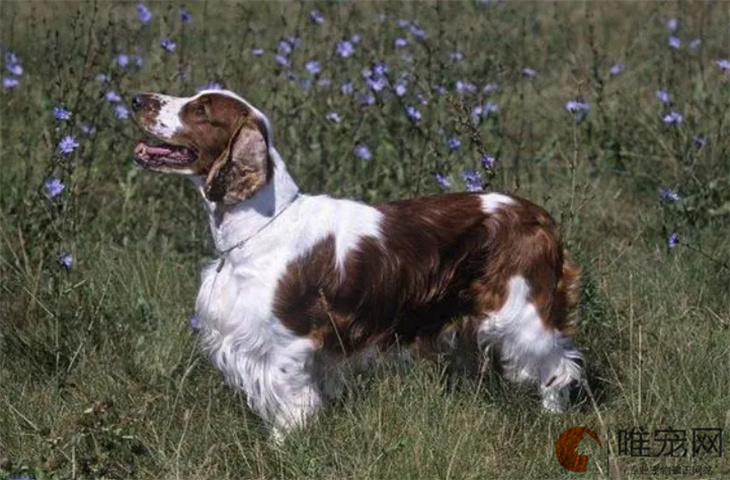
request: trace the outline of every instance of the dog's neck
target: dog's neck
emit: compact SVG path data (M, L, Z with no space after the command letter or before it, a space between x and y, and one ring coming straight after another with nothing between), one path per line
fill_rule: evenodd
M252 197L235 205L228 206L208 201L204 193L205 177L192 177L203 197L209 217L210 228L216 248L220 252L225 252L235 247L243 241L251 237L264 228L284 209L288 207L296 198L299 193L299 188L289 174L284 163L276 150L272 147L270 151L274 172L269 182Z

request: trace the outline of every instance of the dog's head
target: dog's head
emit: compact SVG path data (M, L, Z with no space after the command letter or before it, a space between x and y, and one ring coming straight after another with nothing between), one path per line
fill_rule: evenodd
M132 101L137 124L160 143L154 145L143 142L138 143L134 151L136 163L147 170L205 177L204 192L209 201L231 205L250 198L268 182L273 169L270 151L270 131L269 122L263 114L232 92L206 90L192 97L176 97L153 93L137 95Z

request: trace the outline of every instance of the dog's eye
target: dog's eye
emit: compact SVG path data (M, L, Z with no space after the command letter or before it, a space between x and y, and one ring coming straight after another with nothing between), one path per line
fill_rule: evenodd
M197 116L201 116L201 117L206 115L206 110L204 105L202 104L198 104L194 106L193 113Z

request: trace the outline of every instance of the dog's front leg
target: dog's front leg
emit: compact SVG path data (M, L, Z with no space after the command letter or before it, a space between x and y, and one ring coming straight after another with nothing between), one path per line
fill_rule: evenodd
M273 439L278 443L283 441L287 433L304 426L323 405L323 399L312 369L312 350L307 340L299 339L264 356L259 372L258 387L255 392L249 392L249 404L253 411L263 418L270 428Z

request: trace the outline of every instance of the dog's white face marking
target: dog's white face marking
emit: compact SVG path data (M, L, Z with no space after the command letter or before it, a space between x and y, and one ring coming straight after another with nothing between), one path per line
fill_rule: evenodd
M179 131L183 128L182 121L180 115L184 106L191 99L157 94L153 95L160 102L160 110L156 118L156 122L150 126L151 133L164 140L169 140Z

